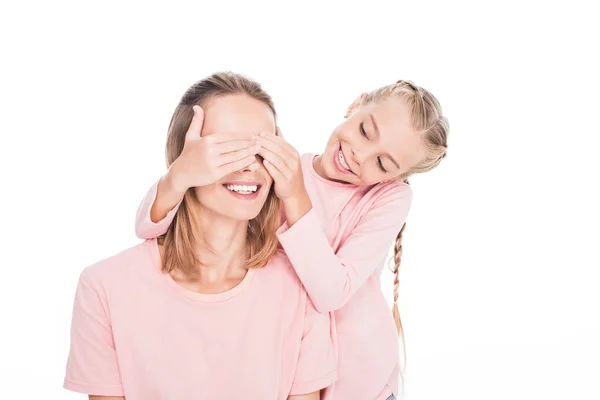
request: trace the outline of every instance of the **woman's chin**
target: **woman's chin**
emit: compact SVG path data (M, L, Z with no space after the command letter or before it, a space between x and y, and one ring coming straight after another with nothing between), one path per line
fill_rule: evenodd
M260 210L256 212L248 212L251 210L239 210L236 212L230 213L229 217L235 220L248 222L252 220L258 216L260 212Z

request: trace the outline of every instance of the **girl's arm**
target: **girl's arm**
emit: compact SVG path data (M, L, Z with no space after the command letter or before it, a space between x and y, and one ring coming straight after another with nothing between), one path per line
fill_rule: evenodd
M125 397L119 396L121 397L105 396L99 396L89 395L89 400L125 400Z
M345 305L352 296L358 290L383 262L394 239L406 220L412 197L411 187L403 183L391 183L382 187L374 203L339 249L332 249L309 199L304 183L300 154L279 135L259 134L259 141L261 148L259 153L264 159L264 165L274 180L275 192L282 202L287 222L278 230L278 238L305 288L318 311L327 312L336 310Z
M172 222L186 191L179 189L173 181L173 175L169 172L150 188L139 207L136 217L135 230L137 236L142 239L153 239L165 233Z
M317 310L321 312L330 312L343 307L354 294L376 270L385 259L392 243L407 218L412 196L411 188L404 184L389 184L382 192L367 213L363 215L360 221L340 248L335 251L330 245L315 211L312 209L302 216L291 226L287 223L282 226L277 233L280 242ZM286 215L294 213L288 207L284 207Z

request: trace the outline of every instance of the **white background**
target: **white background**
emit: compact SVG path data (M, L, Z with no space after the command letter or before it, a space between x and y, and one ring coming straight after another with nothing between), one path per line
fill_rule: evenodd
M405 235L405 255L401 271L401 312L408 340L406 399L600 399L600 305L598 241L599 105L598 21L590 2L521 1L481 2L414 0L410 2L205 2L170 2L167 7L148 2L23 2L0 5L0 83L1 265L0 397L8 399L80 399L61 388L67 354L73 296L79 273L86 266L138 242L134 234L134 213L147 188L164 172L164 144L170 115L187 86L213 72L228 69L256 78L274 96L284 136L301 151L320 152L333 128L341 121L347 106L362 92L401 79L410 79L432 91L440 100L451 123L449 155L438 170L412 179L415 196ZM391 272L384 277L385 293L391 293Z

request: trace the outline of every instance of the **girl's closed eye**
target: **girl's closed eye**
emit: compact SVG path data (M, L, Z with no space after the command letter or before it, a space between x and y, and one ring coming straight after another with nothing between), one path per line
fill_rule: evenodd
M382 160L380 156L377 156L377 162L380 169L385 173L387 173L387 171L383 165Z
M368 139L368 136L364 128L364 123L361 122L359 127L361 135Z
M382 172L386 173L388 172L383 165L382 160L380 156L378 156L377 159L377 163ZM361 122L359 126L359 128L361 135L368 139L368 136L365 129L364 128L364 123Z

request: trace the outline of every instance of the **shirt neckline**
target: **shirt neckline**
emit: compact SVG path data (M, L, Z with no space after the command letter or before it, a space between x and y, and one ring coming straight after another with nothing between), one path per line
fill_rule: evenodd
M249 269L243 279L234 287L224 292L216 294L208 294L195 292L187 289L179 284L167 273L162 272L161 258L158 244L156 239L146 241L146 245L153 263L154 269L159 275L160 280L178 294L194 301L205 303L214 303L227 301L241 294L246 287L250 284L255 273L255 269Z

